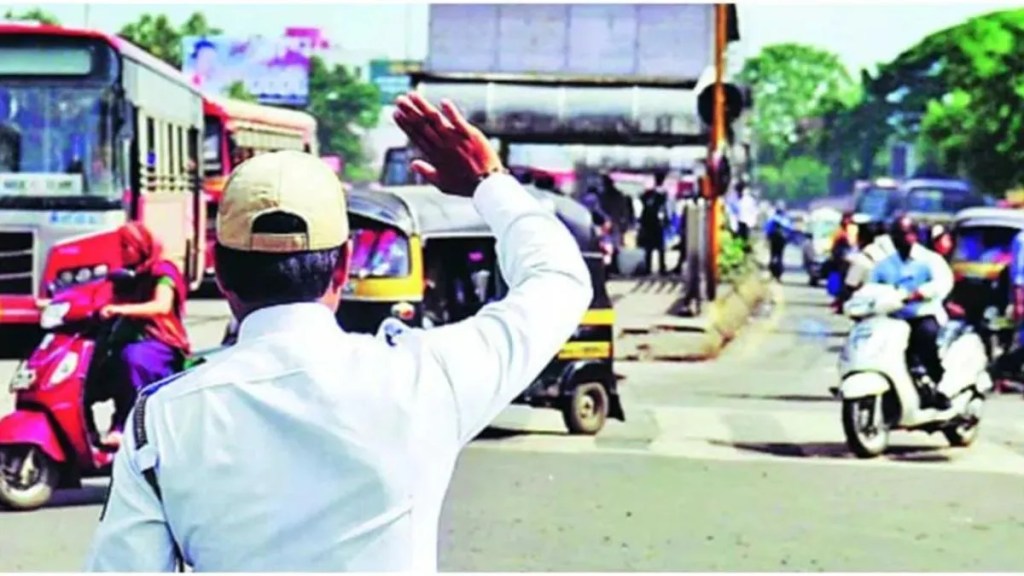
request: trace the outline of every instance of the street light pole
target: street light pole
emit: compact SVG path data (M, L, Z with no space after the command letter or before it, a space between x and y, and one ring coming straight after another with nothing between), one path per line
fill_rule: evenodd
M724 191L718 189L722 180L720 171L723 166L725 133L725 93L723 84L727 30L728 8L726 4L714 4L715 38L714 58L715 74L713 120L708 148L708 175L705 190L707 202L707 240L708 252L706 278L706 296L709 301L713 301L716 295L718 279L718 263L720 234L719 230L720 196Z

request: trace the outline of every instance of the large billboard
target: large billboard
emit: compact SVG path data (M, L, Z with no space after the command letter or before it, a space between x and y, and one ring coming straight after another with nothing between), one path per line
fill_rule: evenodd
M306 105L308 98L308 84L310 51L309 40L294 36L290 37L266 38L262 37L242 38L223 36L211 36L203 37L189 36L182 39L182 69L196 87L207 93L226 95L231 85L240 81L249 93L265 104Z
M630 77L682 81L695 81L712 62L714 31L713 4L430 4L427 70L433 73L476 73Z

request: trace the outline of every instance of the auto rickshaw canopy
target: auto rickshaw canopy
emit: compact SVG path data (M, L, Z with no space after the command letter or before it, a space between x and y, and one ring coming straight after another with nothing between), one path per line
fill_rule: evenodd
M1024 230L1024 211L1014 209L990 207L975 207L962 210L955 215L952 230L954 241L954 250L952 256L952 264L955 275L959 278L997 279L1011 259L1012 244L1016 235Z
M430 185L388 187L372 185L349 190L347 197L349 213L395 227L407 235L416 235L424 239L475 236L493 236L492 232L475 207L471 199L447 194ZM566 226L584 252L595 250L597 239L593 229L593 222L589 210L577 201L566 196L525 185L526 190L536 197L556 215Z

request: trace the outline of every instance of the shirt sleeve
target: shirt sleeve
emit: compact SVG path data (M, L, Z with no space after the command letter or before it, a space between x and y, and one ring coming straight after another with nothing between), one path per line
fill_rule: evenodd
M176 285L175 280L171 277L167 275L162 275L157 279L156 286L165 286L169 287L173 290L176 289Z
M882 258L877 260L872 268L868 282L872 284L881 284L885 283L884 276L884 268L887 258Z
M136 464L137 453L131 433L126 433L122 446L115 457L110 487L98 527L94 535L84 571L93 572L174 572L176 568L175 546L163 513L163 508L153 489L145 480ZM128 422L133 422L134 409L128 418Z
M450 417L454 407L459 445L465 445L480 432L534 380L576 330L591 301L593 293L590 276L577 244L563 224L510 176L496 174L484 181L474 194L474 204L495 235L499 266L511 290L502 300L486 305L471 319L434 329L414 331L422 347L424 369L429 381L440 381L450 388L454 406L427 409L427 413Z

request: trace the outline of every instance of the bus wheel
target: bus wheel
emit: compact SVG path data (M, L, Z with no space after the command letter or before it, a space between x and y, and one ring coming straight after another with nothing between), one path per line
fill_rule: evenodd
M574 389L572 395L567 398L562 409L563 420L571 434L596 435L603 427L607 418L609 402L608 394L604 384L597 382L587 382L579 385Z

